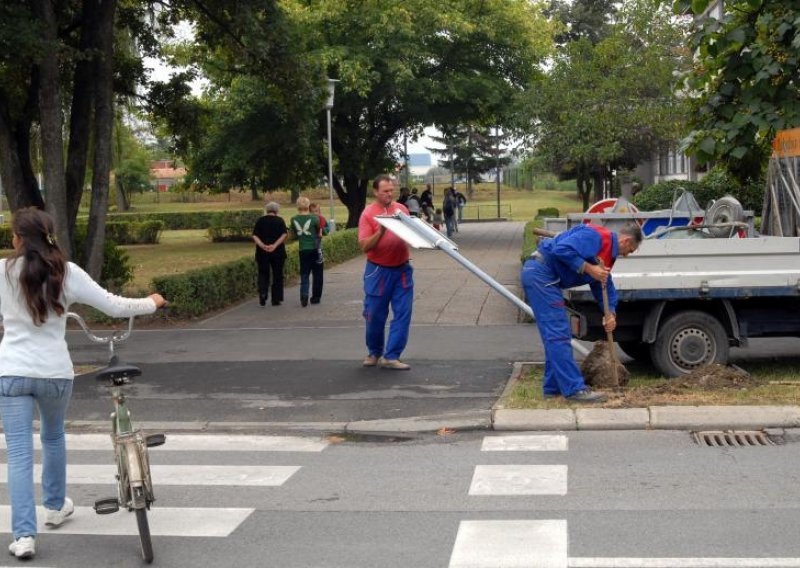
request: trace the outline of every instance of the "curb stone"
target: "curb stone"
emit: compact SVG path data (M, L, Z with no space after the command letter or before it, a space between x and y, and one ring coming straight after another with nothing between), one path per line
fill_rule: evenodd
M516 362L513 367L512 373L502 394L492 409L492 426L494 430L641 430L653 429L674 430L700 430L761 429L787 429L784 440L800 440L800 406L655 406L635 408L615 409L584 407L572 409L510 409L505 407L505 402L522 373L524 365L537 364L530 362Z

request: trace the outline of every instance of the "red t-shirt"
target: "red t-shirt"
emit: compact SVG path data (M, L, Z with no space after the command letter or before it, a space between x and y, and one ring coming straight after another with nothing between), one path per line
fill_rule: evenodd
M375 247L366 253L369 261L382 266L393 267L401 265L408 261L410 256L408 246L400 237L387 230L377 243ZM378 215L391 215L398 211L408 214L407 208L393 201L387 209L375 202L367 206L362 213L359 220L358 241L368 238L379 231L380 226L374 217Z

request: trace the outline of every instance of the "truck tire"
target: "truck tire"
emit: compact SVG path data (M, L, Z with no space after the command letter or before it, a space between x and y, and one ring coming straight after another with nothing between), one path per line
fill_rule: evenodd
M635 361L643 363L651 363L650 344L637 341L619 341L619 346L624 352L628 356Z
M711 363L727 364L729 353L729 345L724 326L712 315L699 311L685 311L676 313L668 317L659 328L655 342L651 346L650 353L655 367L666 376L675 377L688 373L695 369Z

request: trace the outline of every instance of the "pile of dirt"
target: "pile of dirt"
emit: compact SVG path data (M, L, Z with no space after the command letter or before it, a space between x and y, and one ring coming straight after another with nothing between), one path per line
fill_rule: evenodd
M737 368L713 363L699 368L686 375L672 379L661 385L653 387L654 391L662 393L678 393L689 390L703 390L710 391L714 390L733 389L738 390L757 386L761 383L742 370Z
M629 373L625 367L615 358L619 383L614 380L613 368L609 351L609 346L607 341L599 341L594 344L593 349L581 364L581 371L588 386L595 388L613 388L627 385L629 378Z

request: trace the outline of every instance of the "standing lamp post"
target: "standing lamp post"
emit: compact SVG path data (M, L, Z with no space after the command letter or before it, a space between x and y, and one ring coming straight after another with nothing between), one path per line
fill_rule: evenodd
M329 234L335 232L336 226L334 212L334 194L333 179L332 156L331 114L334 103L335 86L338 80L327 78L328 96L325 106L327 115L327 130L328 152L328 179L330 207Z

